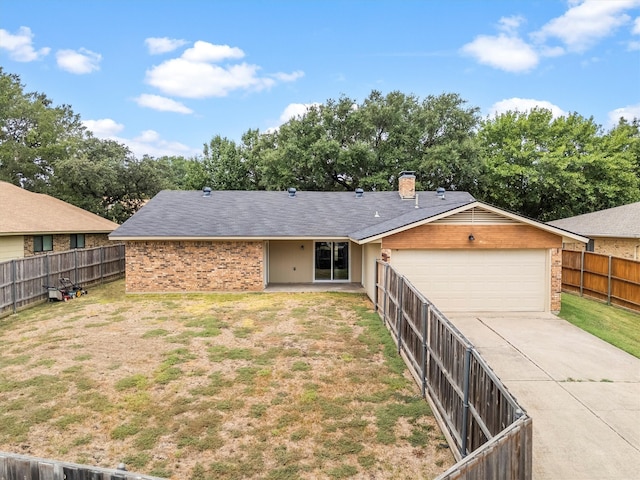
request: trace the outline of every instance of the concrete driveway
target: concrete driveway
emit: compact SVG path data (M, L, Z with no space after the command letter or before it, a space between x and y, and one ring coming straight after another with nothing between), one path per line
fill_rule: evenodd
M451 313L448 317L476 347L533 420L533 480L561 479L640 480L640 360L618 349L551 314L493 313Z

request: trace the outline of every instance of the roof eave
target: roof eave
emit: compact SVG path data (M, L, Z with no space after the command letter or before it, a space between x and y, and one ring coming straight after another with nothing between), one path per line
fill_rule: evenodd
M542 230L583 243L589 243L589 238L531 219L501 209L479 201L475 201L436 215L426 219L403 226L377 235L362 239L352 239L355 243L362 244L378 241L385 237L395 234L445 218L467 210L471 208L479 207L514 220L533 226Z

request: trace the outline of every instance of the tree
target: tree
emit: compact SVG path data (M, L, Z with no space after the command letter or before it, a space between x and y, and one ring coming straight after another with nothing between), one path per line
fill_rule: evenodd
M42 93L25 93L17 75L6 74L0 66L0 179L34 191L46 191L55 173L57 161L68 156L86 136L85 128L81 124L80 117L74 113L69 105L56 106Z
M478 193L479 198L496 205L542 221L557 219L620 205L639 198L639 187L638 176L632 173L638 157L632 153L637 141L637 131L623 124L605 135L592 118L585 118L576 113L554 119L549 109L534 109L529 112L508 112L483 121L478 135L482 146L484 166Z
M374 90L361 104L346 96L310 108L305 115L291 119L271 135L263 145L262 163L263 179L266 188L282 189L291 186L307 190L353 190L359 187L369 190L388 190L397 188L398 174L404 170L414 170L418 179L418 186L435 189L440 186L450 189L459 189L474 185L480 165L474 131L478 123L477 108L465 108L465 102L458 95L450 94L429 97L423 101L396 91L385 96Z

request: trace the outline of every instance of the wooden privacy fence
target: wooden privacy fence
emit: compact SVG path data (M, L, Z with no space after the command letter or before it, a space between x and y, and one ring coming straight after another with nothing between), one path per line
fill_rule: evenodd
M421 387L423 396L430 400L459 461L456 465L438 477L438 479L479 479L530 480L532 476L532 421L472 345L440 311L387 263L376 261L377 274L375 308L391 333L398 348L415 380Z
M0 262L0 316L12 313L31 304L43 301L48 298L48 291L43 287L47 285L60 287L60 278L65 277L77 284L84 286L120 278L125 273L125 248L123 244L53 253Z
M602 300L608 303L640 311L640 261L583 251L562 250L562 290Z
M142 475L125 471L121 469L108 469L55 461L20 455L0 452L0 480L163 480L156 477Z

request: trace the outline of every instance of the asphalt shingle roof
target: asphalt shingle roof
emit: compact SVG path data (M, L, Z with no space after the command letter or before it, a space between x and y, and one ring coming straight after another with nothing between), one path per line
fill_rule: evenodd
M108 233L114 230L118 224L58 199L48 195L31 192L7 182L0 181L0 235L48 234L77 233Z
M367 192L359 199L353 192L297 192L294 198L290 198L287 192L277 191L212 191L210 197L204 197L201 191L162 191L127 221L111 234L111 238L124 239L128 237L146 238L171 237L207 238L224 237L251 238L308 237L312 238L347 237L362 240L446 212L475 201L471 195L465 192L446 192L445 199L439 198L435 192L418 192L419 208L415 208L415 200L402 200L397 192Z
M629 204L599 211L548 222L549 225L571 231L587 237L609 237L632 238L640 238L640 202Z

